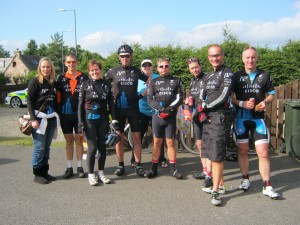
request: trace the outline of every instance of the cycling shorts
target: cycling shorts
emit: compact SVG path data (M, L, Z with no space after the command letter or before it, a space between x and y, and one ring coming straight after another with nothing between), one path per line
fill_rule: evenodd
M175 138L176 126L176 113L172 113L169 118L163 119L159 118L157 114L152 114L152 126L153 136L156 138L162 138L164 137L169 139L173 139Z
M269 143L269 136L267 128L263 119L250 119L252 120L239 118L235 120L234 127L237 143L248 143L249 141L249 130L251 133L255 144L264 143Z
M197 118L193 120L193 133L196 140L202 140L203 127L203 123L199 122L198 118Z
M73 134L74 130L77 135L78 133L78 119L77 115L71 114L73 115L63 115L60 117L60 121L63 134Z
M116 109L116 117L119 123L118 125L122 134L124 131L125 125L127 120L130 125L131 131L134 132L140 132L139 117L139 109L137 108L129 108L125 109Z
M230 123L230 114L223 112L212 112L208 114L209 122L204 123L203 128L202 145L201 154L201 158L207 158L215 162L223 162L226 154L226 150L227 142L229 141L231 124Z

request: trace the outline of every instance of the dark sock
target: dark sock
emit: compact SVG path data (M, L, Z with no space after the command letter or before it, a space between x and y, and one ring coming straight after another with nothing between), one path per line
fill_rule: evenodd
M249 174L245 174L247 175L243 175L243 179L249 179Z
M124 166L124 162L119 162L119 166L125 167Z
M157 172L158 164L159 163L152 163L152 165L151 169L153 172Z
M176 163L170 163L170 169L173 171L177 170L176 169Z

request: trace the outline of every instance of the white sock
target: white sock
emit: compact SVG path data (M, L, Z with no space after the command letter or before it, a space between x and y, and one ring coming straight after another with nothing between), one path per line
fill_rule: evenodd
M99 170L98 173L99 177L105 176L104 175L104 171L103 170Z
M72 160L67 160L67 168L72 168Z
M82 167L82 162L83 161L79 160L77 162L77 167Z

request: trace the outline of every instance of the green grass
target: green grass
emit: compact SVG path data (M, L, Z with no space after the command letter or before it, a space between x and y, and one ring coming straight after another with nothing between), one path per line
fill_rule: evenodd
M0 135L0 145L11 146L33 146L33 142L32 137L1 137ZM65 146L65 142L61 142L53 141L51 145L53 147L63 147Z
M0 104L0 108L8 108L12 106L5 104Z

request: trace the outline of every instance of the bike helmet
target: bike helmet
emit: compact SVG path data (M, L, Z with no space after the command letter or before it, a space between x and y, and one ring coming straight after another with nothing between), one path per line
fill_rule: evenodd
M113 147L120 141L120 137L117 133L113 132L109 134L105 143L107 148L109 148Z
M118 49L118 53L119 55L123 55L132 54L133 52L133 50L129 45L125 44L123 45L121 45Z

